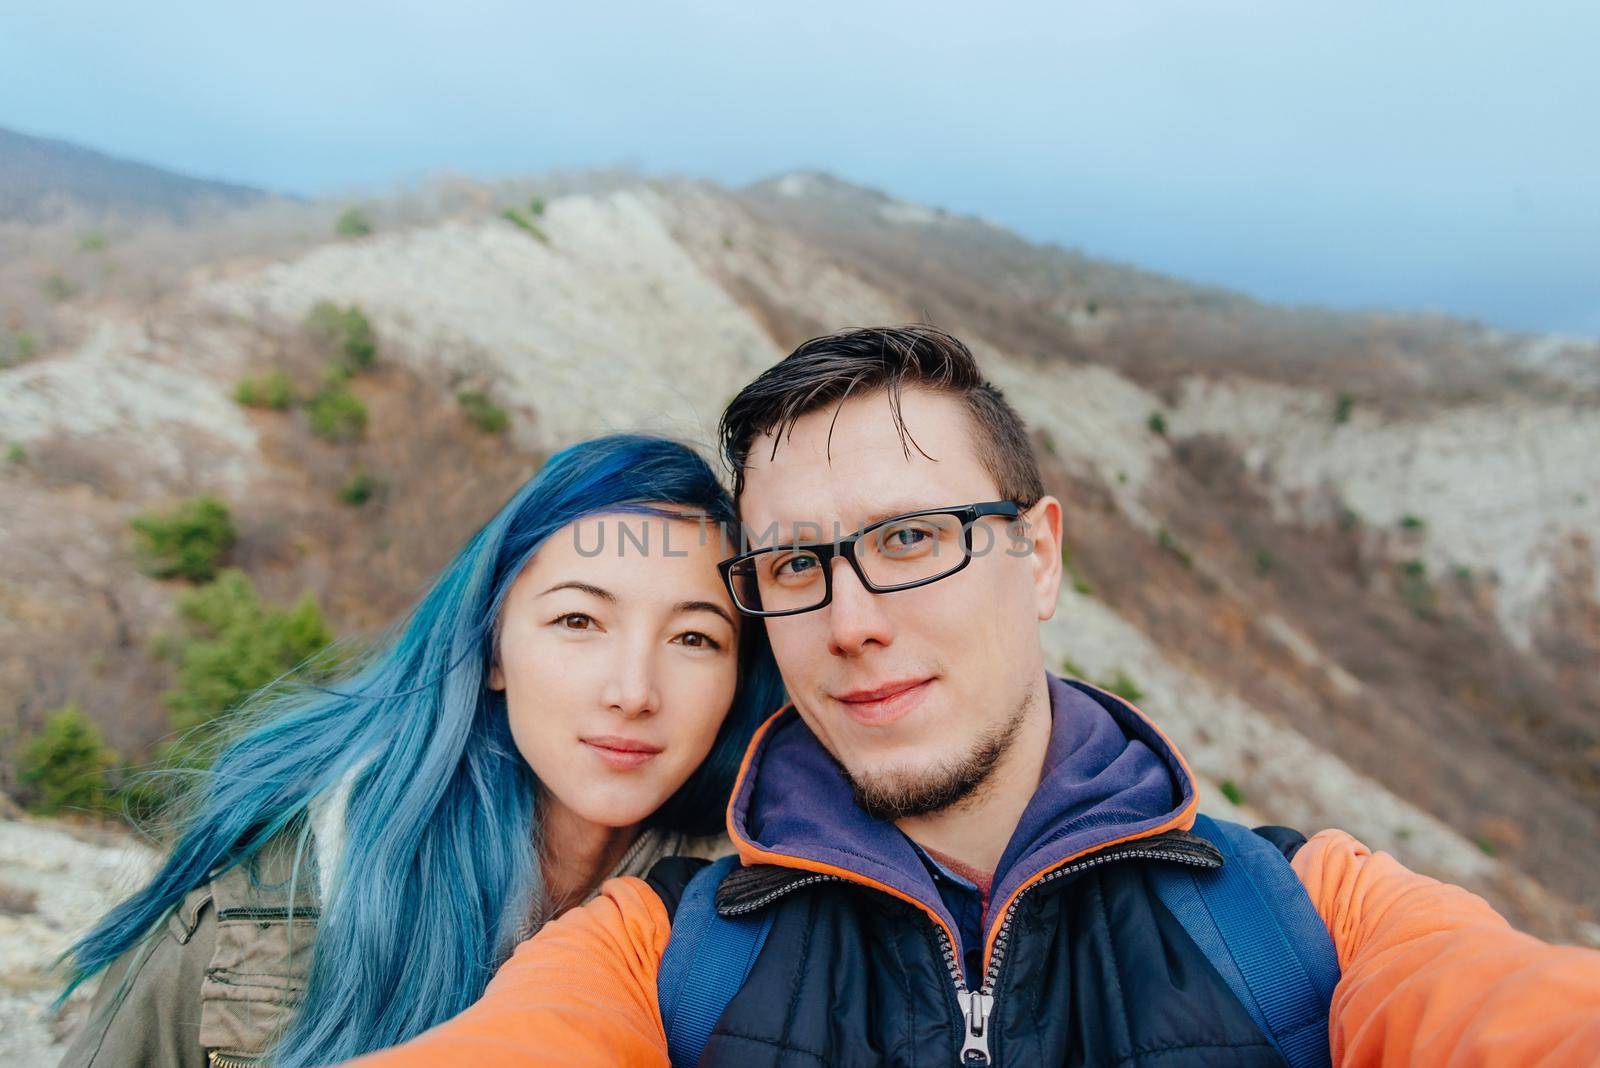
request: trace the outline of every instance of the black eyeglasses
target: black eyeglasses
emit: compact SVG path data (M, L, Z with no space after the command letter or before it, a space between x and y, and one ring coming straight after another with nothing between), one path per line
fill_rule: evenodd
M970 505L923 510L881 520L835 542L782 545L756 549L719 562L719 569L736 606L742 614L759 617L785 616L811 611L829 604L832 596L832 560L838 555L847 560L864 587L875 594L899 591L926 585L958 572L972 560L974 526L983 517L998 516L1013 520L1020 518L1023 508L1015 501L998 501Z

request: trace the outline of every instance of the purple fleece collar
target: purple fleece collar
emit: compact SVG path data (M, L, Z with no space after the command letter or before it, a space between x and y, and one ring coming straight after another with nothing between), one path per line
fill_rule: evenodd
M1148 832L1173 819L1194 797L1194 787L1175 751L1146 721L1118 699L1087 686L1047 675L1052 711L1052 731L1041 783L1008 841L997 870L984 927L987 932L1014 891L1027 880L1073 856L1112 842ZM855 805L845 776L791 707L764 732L735 791L731 820L738 835L760 850L843 869L898 890L943 918L953 934L958 928L909 840L891 823L870 818Z

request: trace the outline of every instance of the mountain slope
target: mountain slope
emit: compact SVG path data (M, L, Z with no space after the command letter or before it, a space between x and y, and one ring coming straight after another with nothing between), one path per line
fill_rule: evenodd
M269 197L265 191L241 185L191 177L154 166L111 156L66 141L32 136L0 127L0 220L42 221L52 217L68 204L76 204L95 212L150 214L181 220L207 208L245 206Z

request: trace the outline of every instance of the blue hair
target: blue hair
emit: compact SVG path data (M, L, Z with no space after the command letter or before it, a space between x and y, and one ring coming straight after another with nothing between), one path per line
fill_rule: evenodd
M342 683L263 697L259 719L224 749L194 789L176 844L149 883L113 909L70 950L72 969L68 991L159 931L161 922L191 890L255 855L284 831L300 836L294 864L299 877L311 802L354 770L339 871L320 873L324 896L305 997L270 1055L280 1068L336 1062L404 1041L469 1007L510 952L542 889L538 854L538 783L510 736L504 693L487 688L500 607L517 576L548 536L582 517L604 512L659 512L662 505L697 512L731 533L737 522L732 501L705 460L684 444L647 436L615 435L580 443L553 456L449 562L419 603ZM697 834L717 831L745 747L759 721L785 698L761 627L744 626L740 643L740 682L735 701L706 760L650 820L652 825Z

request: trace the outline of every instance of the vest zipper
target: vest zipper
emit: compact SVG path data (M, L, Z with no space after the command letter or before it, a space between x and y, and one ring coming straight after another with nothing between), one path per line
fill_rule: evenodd
M1210 868L1216 866L1199 858L1188 858L1170 851L1136 848L1105 851L1049 872L1038 878L1014 898L1008 907L995 938L994 947L982 985L978 991L967 992L958 966L955 972L958 998L966 1025L966 1037L959 1056L961 1065L990 1065L993 1059L988 1044L989 1023L994 1006L998 975L1006 954L1009 930L1021 901L1036 888L1061 877L1119 860L1143 858L1186 864L1193 867ZM947 959L954 961L954 953L941 926L940 933L947 945Z

